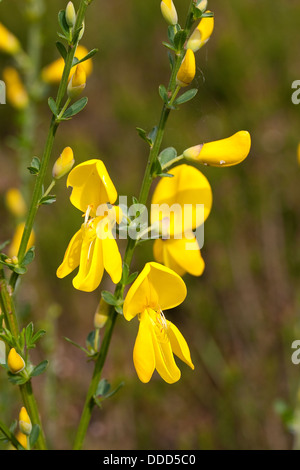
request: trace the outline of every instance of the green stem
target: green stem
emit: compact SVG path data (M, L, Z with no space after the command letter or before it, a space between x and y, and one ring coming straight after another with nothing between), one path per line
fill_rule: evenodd
M49 161L52 151L56 132L59 124L56 120L55 116L52 116L47 139L42 158L39 172L37 176L32 198L27 217L19 249L18 256L19 262L21 265L26 252L27 246L39 206L39 201L42 194L42 188L48 167ZM74 44L70 44L68 49L63 74L59 87L56 100L56 105L57 109L60 109L62 101L66 93L68 82L68 80L72 66L75 53L78 41ZM89 6L92 0L81 0L74 29L75 31L81 26L84 19L87 7ZM14 290L19 274L13 273L10 280L10 285Z
M38 424L40 428L39 436L37 440L36 445L37 450L46 450L47 448L44 434L36 401L33 393L31 381L29 381L24 384L20 386L20 390L23 402L33 424Z
M95 402L94 398L108 351L112 334L118 314L111 306L109 321L106 323L105 333L99 354L96 360L94 371L90 384L77 431L75 438L73 450L79 450L82 448L85 436L88 428ZM152 171L153 165L159 154L164 134L165 128L171 109L163 105L155 141L150 151L146 168L139 196L139 203L145 205L147 202L153 178ZM184 53L184 47L176 56L168 87L168 91L174 100L179 90L176 93L176 78ZM124 258L124 262L130 267L136 245L136 240L129 239L127 245ZM185 29L188 33L193 24L191 12L193 1L191 1L186 24ZM124 286L121 281L115 288L115 298L123 298Z
M0 421L0 430L6 437L16 449L20 448L23 450L25 450L14 435L6 425Z
M56 180L54 179L53 179L46 191L43 193L42 197L43 197L47 196L55 185L56 184Z

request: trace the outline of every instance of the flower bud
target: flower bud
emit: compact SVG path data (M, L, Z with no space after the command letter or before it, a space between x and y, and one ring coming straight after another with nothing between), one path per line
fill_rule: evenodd
M202 46L206 44L210 38L214 28L214 17L203 17L200 21L197 27L192 34L189 39L187 43L186 47L192 49L194 53L199 50Z
M80 31L78 38L78 40L79 42L82 38L84 34L85 30L85 21L83 21L81 30Z
M110 305L105 302L103 298L101 298L101 299L96 312L94 316L94 325L95 329L100 329L104 327L108 319L109 315Z
M10 370L13 374L16 374L22 371L25 367L25 363L22 357L16 352L15 348L12 348L9 352L7 360L7 364Z
M231 137L213 142L198 145L190 148L184 151L183 155L186 159L198 162L207 165L218 167L226 167L235 165L241 163L249 154L251 146L251 137L248 131L239 131Z
M84 89L86 85L86 74L84 69L82 65L80 64L76 66L75 72L71 78L70 82L69 82L67 90L68 96L69 98L74 99L78 97L82 92Z
M5 195L5 201L7 209L15 216L18 217L23 217L26 213L27 209L26 204L22 195L19 189L15 188L12 188L8 189Z
M3 75L6 86L6 93L8 101L11 105L17 109L21 110L27 107L29 100L27 92L16 69L12 67L6 67L3 72Z
M22 445L24 449L27 449L27 436L23 433L20 431L18 431L16 435L16 438L18 442Z
M208 2L208 0L201 0L196 7L198 9L202 12L205 12L207 8Z
M52 170L52 174L53 178L58 180L68 173L72 168L75 162L75 161L72 149L70 147L66 147L55 163Z
M196 70L196 66L194 53L191 49L187 49L185 56L178 71L176 79L176 83L181 87L185 87L189 85L193 80L195 76Z
M9 54L13 55L17 53L21 50L21 46L19 41L1 22L0 25L0 50Z
M162 0L160 5L162 14L164 18L169 25L176 25L178 22L178 17L176 9L174 4L172 0Z
M72 1L69 1L66 8L65 13L66 21L68 25L70 28L74 27L76 20L76 12L73 4Z
M31 434L32 428L32 424L29 416L25 407L22 407L19 414L19 427L21 432L27 436L28 436Z

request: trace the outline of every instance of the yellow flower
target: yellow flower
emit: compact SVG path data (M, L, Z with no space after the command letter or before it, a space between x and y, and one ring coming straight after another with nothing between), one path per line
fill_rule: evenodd
M188 234L189 232L205 222L211 210L212 204L212 191L209 183L206 177L195 167L184 164L177 166L168 172L174 177L166 178L162 178L157 185L153 194L151 208L151 225L163 219L165 223L169 221L167 233L171 236L178 236L184 233ZM204 215L200 209L196 205L204 205Z
M176 25L178 22L178 17L176 9L174 4L172 0L162 0L160 5L162 14L164 18L169 25Z
M300 164L300 142L297 147L297 159L299 166Z
M22 407L19 414L19 427L21 432L27 436L28 436L31 434L32 428L32 424L29 416L25 407Z
M49 84L56 84L60 82L62 77L63 72L65 63L63 58L61 57L50 64L44 67L42 71L42 80ZM76 51L75 56L79 61L87 55L89 51L82 45L78 45ZM93 66L92 59L88 59L80 64L84 68L87 78L92 72ZM70 79L74 72L76 65L71 69L71 72L69 78Z
M80 164L72 169L68 176L67 183L67 187L71 186L73 188L71 193L70 200L73 205L84 213L88 210L91 217L95 217L98 206L100 206L107 203L114 204L117 198L117 192L103 162L97 159L91 159Z
M67 89L67 93L69 98L74 99L78 97L82 92L86 86L86 75L85 70L82 64L80 64L76 67L75 71L70 80Z
M5 194L5 202L8 209L14 216L19 217L23 217L26 213L27 209L26 204L22 195L19 189L15 188L10 188Z
M212 205L212 193L210 185L205 176L196 168L183 164L174 168L169 172L174 176L171 178L165 178L161 179L156 188L153 195L151 207L151 223L154 224L160 220L164 220L165 233L162 231L163 239L157 239L154 243L153 247L155 260L165 265L173 270L178 274L182 276L187 272L192 275L196 276L200 276L203 272L205 266L196 237L192 231L203 224L209 215ZM197 205L203 204L203 212Z
M56 161L53 167L52 171L52 175L54 179L60 179L70 171L75 163L74 156L72 149L70 147L66 147L63 151L59 158Z
M15 348L11 348L9 352L7 360L7 364L10 370L13 374L16 374L22 371L25 367L25 363L23 358L16 352Z
M23 223L18 224L15 231L13 238L8 250L8 256L12 258L17 256L18 254L19 248L23 234L25 223L21 222ZM34 245L35 239L34 231L32 230L27 246L27 250L29 249Z
M226 167L235 165L241 163L249 154L251 147L251 137L248 131L239 131L231 137L213 142L198 145L190 148L184 151L183 155L186 159L199 162L207 165L221 167L221 166Z
M11 105L17 109L21 110L27 107L29 100L27 92L16 69L12 67L6 67L3 72L3 76L6 86L6 92L7 98Z
M16 438L21 445L22 445L24 449L27 449L27 436L23 433L20 431L18 431L16 435Z
M173 270L182 277L187 272L194 276L199 276L203 273L205 266L196 237L191 233L190 238L182 236L181 240L172 238L164 240L160 239L155 240L153 248L154 256L156 261L163 264Z
M189 348L184 338L176 326L165 318L163 311L175 307L183 302L186 296L186 287L184 281L173 271L155 262L146 263L144 268L128 291L124 303L123 310L125 319L129 321L137 315L139 320L139 329L134 348L133 355L134 366L140 380L145 383L149 382L155 369L167 383L174 383L180 379L181 373L174 359L173 353L193 369Z
M197 27L192 34L189 39L186 47L191 49L195 52L199 50L202 46L206 44L210 38L213 32L214 26L214 17L203 17L200 21Z
M57 275L60 279L66 276L79 266L79 270L73 281L73 285L76 289L87 292L91 292L97 288L102 280L104 269L106 270L115 284L120 281L122 274L122 259L115 239L112 232L117 220L117 216L118 212L113 208L108 208L105 215L95 217L85 221L80 230L74 235L69 244L62 263L57 270Z
M193 80L195 76L196 70L195 56L193 51L191 50L193 49L187 49L185 56L181 64L181 65L177 74L176 81L177 85L181 87L185 87L189 85Z
M21 46L19 41L1 22L0 25L0 51L2 51L12 55L17 53L21 50Z

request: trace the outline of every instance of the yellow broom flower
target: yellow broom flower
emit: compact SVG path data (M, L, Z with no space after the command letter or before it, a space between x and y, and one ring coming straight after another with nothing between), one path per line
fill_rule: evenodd
M15 348L11 348L8 355L7 360L7 364L10 370L13 374L16 374L22 371L25 367L25 362L23 358L16 352Z
M17 53L21 50L21 46L19 41L1 22L0 24L0 51L13 55Z
M194 51L193 53L192 49L187 49L185 56L182 62L176 77L176 82L178 86L183 87L190 85L194 78L196 73L196 65Z
M189 148L183 152L183 156L188 160L201 163L205 165L220 167L226 167L235 165L241 163L249 154L251 147L251 137L248 131L239 131L230 137L213 142L202 144Z
M11 188L6 191L5 196L5 201L7 209L16 217L22 217L26 214L27 208L25 201L19 189L17 188Z
M68 97L71 99L76 99L82 92L86 86L86 74L83 65L79 64L76 68L74 73L71 78L68 85L67 90Z
M19 74L15 68L11 67L6 67L3 72L3 76L6 86L6 93L7 99L10 104L17 109L22 110L28 106L29 100L28 94L22 82Z
M145 264L144 268L130 288L125 299L123 309L125 319L129 321L138 315L139 323L139 329L134 348L133 355L134 366L140 380L145 383L149 382L155 369L167 383L174 383L180 379L181 373L174 359L173 353L193 369L194 367L186 341L176 326L165 318L163 311L175 307L183 302L187 293L184 281L173 271L155 262Z
M213 32L214 26L214 17L203 17L200 21L197 27L192 34L189 39L186 47L189 48L195 52L199 50L202 46L206 44L210 38Z
M31 434L32 428L32 424L29 416L25 407L22 407L19 414L19 427L21 432L27 436L28 436Z
M72 168L75 162L74 155L72 150L70 147L66 147L61 154L54 164L52 171L52 175L54 179L59 179L61 178L68 173Z

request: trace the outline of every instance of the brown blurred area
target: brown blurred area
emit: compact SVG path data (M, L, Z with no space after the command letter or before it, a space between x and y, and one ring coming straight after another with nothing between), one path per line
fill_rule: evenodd
M197 53L197 97L172 114L162 147L174 146L178 152L202 142L224 138L242 129L248 130L252 137L251 154L241 165L229 168L200 168L210 181L214 197L213 209L205 225L205 243L202 253L207 267L200 278L185 277L189 296L181 306L166 314L179 328L189 343L195 372L181 362L182 378L177 384L167 385L156 373L148 385L139 382L132 361L132 352L139 322L118 319L103 376L115 387L123 380L126 384L114 397L104 402L102 409L95 409L85 444L86 449L288 449L293 448L293 434L289 427L296 414L300 367L291 362L291 343L300 337L299 321L300 225L299 167L297 161L297 149L300 133L300 109L291 102L292 82L300 78L299 41L300 7L298 0L285 2L243 0L211 0L208 7L215 13L215 30L208 44ZM102 158L120 195L137 196L148 156L146 144L137 136L136 126L150 130L159 120L161 104L157 88L169 80L169 66L166 49L161 44L167 37L167 28L160 14L159 1L117 0L109 2L94 0L87 13L85 34L82 42L88 49L99 48L86 90L90 102L82 113L59 128L53 154L53 163L66 145L73 147L76 163L92 158ZM70 449L93 368L80 351L64 340L65 336L83 345L93 326L93 316L99 299L100 289L90 294L77 291L71 286L72 275L60 281L55 274L69 240L81 222L81 214L70 204L64 180L56 186L57 203L40 208L36 223L36 258L18 288L17 303L23 326L33 319L37 328L45 328L48 332L32 355L34 363L49 357L50 365L47 373L33 381L44 424L52 449ZM23 184L12 142L19 130L18 113L8 105L0 105L0 190L1 242L11 237L15 224L4 205L4 193L10 187ZM43 66L57 58L57 12L67 4L61 0L50 0L43 17ZM21 403L17 388L7 384L5 371L0 369L0 416L7 424L16 419ZM27 33L20 0L4 1L0 6L0 20L25 44ZM41 155L50 119L47 96L55 96L56 87L50 87L46 98L39 106L34 155ZM140 270L146 262L154 259L150 241L137 248L132 270ZM183 24L189 0L175 0ZM12 59L2 54L0 58L0 72ZM109 277L105 276L100 288L113 290Z

